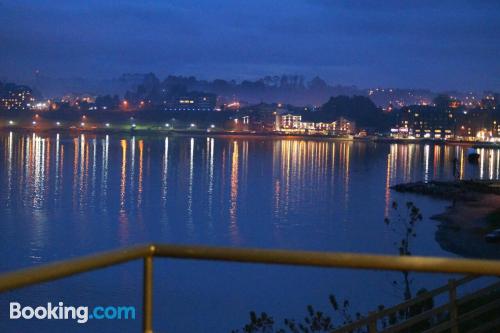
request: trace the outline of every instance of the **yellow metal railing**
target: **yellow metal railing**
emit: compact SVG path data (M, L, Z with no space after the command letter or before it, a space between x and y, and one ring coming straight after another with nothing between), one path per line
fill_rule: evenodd
M457 333L460 324L483 314L497 307L500 307L500 299L496 299L485 303L465 313L458 314L458 308L467 302L485 296L494 291L500 290L500 282L497 281L487 286L459 298L457 296L457 288L476 280L479 276L468 276L458 280L450 279L446 285L437 288L426 292L416 297L394 306L371 313L367 316L332 331L332 333L345 333L354 332L361 328L368 327L368 333L381 332L387 333L396 332L402 332L412 328L412 326L426 321L430 322L438 315L447 311L449 315L447 319L437 323L428 330L430 332L440 332L450 330L451 333ZM377 323L385 319L403 312L404 313L410 309L436 297L448 294L448 302L442 305L427 310L390 325L386 325L381 331L377 329ZM486 322L478 326L488 328L494 323L490 322Z
M458 259L410 256L412 257L345 253L251 249L195 246L163 245L152 244L127 248L39 266L0 275L0 292L7 291L36 284L135 260L142 259L144 263L143 282L143 331L148 333L152 332L153 297L153 258L157 257L198 260L210 260L232 262L270 264L341 268L383 270L428 272L433 273L454 273L472 275L485 275L500 276L500 261L469 259Z

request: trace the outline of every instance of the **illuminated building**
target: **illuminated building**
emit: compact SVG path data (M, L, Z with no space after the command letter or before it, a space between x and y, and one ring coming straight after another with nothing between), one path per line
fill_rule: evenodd
M67 94L62 97L61 100L62 103L67 103L71 106L77 106L80 104L84 103L91 104L95 103L96 97L88 94L77 94L71 93L73 94Z
M475 109L464 110L457 115L457 127L456 136L470 140L484 140L493 136L498 136L498 130L496 122L497 118L491 110L486 110L479 108L473 108Z
M18 111L29 110L31 106L35 100L32 94L32 91L29 87L10 83L4 84L0 83L0 109Z
M342 117L334 121L330 122L302 121L302 116L289 113L282 114L276 113L275 130L288 133L314 134L337 135L350 135L355 133L355 124L354 122Z
M47 102L37 102L31 105L31 109L37 111L45 111L49 110L50 106L50 101L45 101Z
M398 123L396 127L391 130L393 136L403 138L426 138L441 139L450 138L455 135L456 121L456 115L458 111L453 111L449 109L443 110L439 110L434 107L416 105L416 106L402 108L398 115Z
M496 110L497 104L497 99L492 95L487 95L481 100L480 104L480 108L483 109L487 109Z
M483 107L467 108L464 106L455 108L451 105L445 109L441 109L429 106L413 106L404 108L399 111L397 125L391 131L393 137L402 138L415 138L448 139L453 138L463 140L497 141L500 136L500 113L495 109L494 99L490 97L483 102Z
M162 108L166 111L214 111L216 104L216 94L194 92L190 92L180 96L166 96L163 102Z
M276 130L297 130L301 127L302 121L302 116L300 115L287 114L281 115L277 114L276 117Z
M225 104L224 105L224 109L228 110L232 110L235 111L239 110L241 106L241 103L238 101L232 101L232 102Z

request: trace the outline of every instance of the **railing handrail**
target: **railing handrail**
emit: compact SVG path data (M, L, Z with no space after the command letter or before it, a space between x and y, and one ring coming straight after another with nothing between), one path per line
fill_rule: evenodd
M149 256L151 252L148 246L137 246L124 249L110 251L52 263L39 265L33 267L22 269L12 272L0 274L0 292L3 292L49 281L55 280L74 275L139 259Z
M368 315L334 330L333 333L350 332L358 328L365 326L374 321L377 321L397 312L401 310L410 308L410 307L429 299L449 291L449 285L447 284L425 292L415 297L393 306L385 308L381 310L372 312ZM455 281L455 286L458 287L468 283L480 277L479 276L471 275Z
M466 259L457 259L433 257L380 255L332 252L296 251L243 248L215 247L179 245L150 244L126 248L38 266L7 273L0 274L0 292L7 291L40 283L59 279L81 273L140 259L144 259L143 324L143 332L152 333L152 315L153 257L161 257L177 259L206 260L261 264L270 264L338 268L426 272L433 273L454 273L470 275L489 275L500 276L500 261L496 260ZM372 321L375 317L368 316ZM464 281L472 278L466 277Z
M147 257L165 257L179 259L208 260L232 262L305 266L339 268L408 271L413 271L435 273L452 273L472 275L493 275L500 276L500 260L465 259L413 256L400 256L331 252L298 251L263 249L241 248L154 244L149 244L110 251L38 266L7 273L0 274L0 292L58 279L84 272L90 271Z

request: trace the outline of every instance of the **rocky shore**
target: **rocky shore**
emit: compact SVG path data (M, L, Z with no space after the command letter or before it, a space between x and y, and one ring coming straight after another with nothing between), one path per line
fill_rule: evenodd
M491 194L496 195L500 195L500 181L464 180L459 181L443 181L419 182L400 184L394 186L391 188L399 192L408 192L422 194L451 200L472 201L478 200L480 195Z
M426 183L422 182L400 184L393 187L395 191L415 193L432 196L438 198L450 200L452 204L443 213L430 217L440 222L436 235L436 239L442 248L450 252L466 257L473 257L491 259L500 259L500 243L488 243L483 236L495 229L500 228L500 181L490 181L469 180L465 181L434 181Z

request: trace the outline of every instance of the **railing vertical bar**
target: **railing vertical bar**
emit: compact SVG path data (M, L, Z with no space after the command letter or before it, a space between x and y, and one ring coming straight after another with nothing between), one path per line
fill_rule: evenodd
M377 333L377 320L375 319L369 323L368 328L368 333Z
M153 257L150 255L144 258L143 284L143 333L153 333L152 324L153 300Z
M451 325L451 333L458 333L458 317L457 296L456 283L455 279L451 279L448 281L449 293L449 308Z

